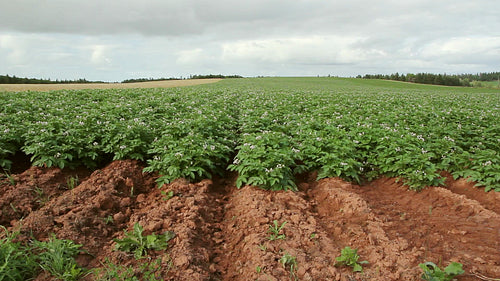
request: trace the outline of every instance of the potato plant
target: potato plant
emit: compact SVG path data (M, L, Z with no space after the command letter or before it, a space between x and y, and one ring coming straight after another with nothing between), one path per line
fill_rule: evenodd
M489 190L500 191L500 120L498 93L478 93L468 89L454 88L384 87L358 80L298 78L232 80L198 87L170 89L87 90L73 91L4 93L0 94L0 166L4 169L11 168L13 155L19 151L28 155L34 165L61 168L82 165L93 168L112 160L137 159L147 163L146 172L157 172L159 186L180 177L197 180L230 171L238 172L237 186L252 185L272 190L296 190L294 179L297 173L318 171L318 178L338 177L359 183L372 180L382 175L397 178L410 188L417 190L425 187L445 184L441 171L449 171L455 178L464 177Z

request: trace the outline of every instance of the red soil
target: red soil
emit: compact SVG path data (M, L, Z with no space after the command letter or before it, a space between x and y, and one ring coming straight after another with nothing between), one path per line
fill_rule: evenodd
M122 238L124 229L131 231L135 223L142 224L145 234L174 231L176 235L165 251L150 251L149 256L163 260L157 275L165 280L416 280L422 274L417 264L428 261L445 266L453 260L462 263L466 272L456 280L477 280L475 273L500 279L500 194L486 193L463 180L448 179L446 188L431 187L420 192L409 191L391 179L383 178L362 186L353 185L338 179L325 179L315 183L313 175L306 176L299 184L300 192L271 192L248 186L240 189L235 189L235 175L192 183L180 179L159 189L154 182L157 175L142 173L143 165L136 161L114 161L102 170L93 171L32 167L22 173L13 175L14 187L7 178L0 180L0 224L10 228L19 228L27 240L33 235L36 239L45 240L53 232L59 239L69 239L83 245L84 252L77 259L80 265L89 268L101 267L106 258L117 264L134 267L139 273L141 263L129 254L114 250L115 244L112 238ZM357 249L361 259L369 262L361 273L353 273L350 268L335 266L335 259L346 245ZM270 241L268 229L275 219L280 224L287 222L281 232L286 238ZM296 258L297 268L292 271L279 262L286 253ZM79 185L72 189L67 189L67 178L76 175L79 179ZM42 274L35 280L51 280L47 275ZM174 196L168 200L165 194L173 190ZM96 276L90 275L85 278L92 281Z

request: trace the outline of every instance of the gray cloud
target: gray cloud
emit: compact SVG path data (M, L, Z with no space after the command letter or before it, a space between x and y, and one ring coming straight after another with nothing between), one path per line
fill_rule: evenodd
M363 0L344 1L305 0L297 1L275 0L234 1L226 0L211 1L203 0L145 0L141 1L129 0L118 1L34 0L20 0L3 3L0 13L0 30L8 31L104 35L120 33L132 33L146 35L167 36L171 35L180 36L209 32L221 34L238 33L242 36L248 33L253 35L257 32L263 35L287 32L292 34L317 33L339 34L346 33L365 34L393 32L400 34L407 32L415 32L421 29L434 32L439 29L446 32L454 29L458 32L476 32L492 24L499 24L498 12L487 7L493 2L485 0L473 1L392 1L388 0L375 2Z

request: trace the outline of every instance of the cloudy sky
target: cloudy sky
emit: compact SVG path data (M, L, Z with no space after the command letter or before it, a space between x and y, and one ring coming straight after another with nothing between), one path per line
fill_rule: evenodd
M0 73L25 77L119 81L130 78L149 77L185 77L191 74L239 74L245 76L307 76L325 75L352 76L369 73L420 72L445 73L468 73L500 71L500 11L497 0L348 0L210 0L0 0Z

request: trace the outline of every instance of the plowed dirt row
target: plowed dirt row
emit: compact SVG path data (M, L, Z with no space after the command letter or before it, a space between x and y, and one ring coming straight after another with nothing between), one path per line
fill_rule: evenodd
M143 165L136 161L117 161L100 170L92 171L32 167L22 173L0 180L0 224L12 229L20 229L26 242L33 237L44 241L52 232L60 239L70 239L85 246L77 259L80 265L89 268L103 267L108 261L133 268L138 277L142 278L143 265L151 260L159 259L161 264L154 273L159 280L418 280L420 276L419 262L430 261L446 265L451 261L462 262L467 272L457 280L479 280L472 274L477 273L500 279L500 201L490 199L482 191L463 181L448 180L448 188L430 188L418 193L407 190L392 179L380 179L361 187L336 179L325 179L315 183L313 175L305 176L299 185L300 192L271 192L252 187L238 189L234 186L235 175L192 183L180 179L159 189L154 182L156 175L142 173ZM145 234L173 231L176 235L165 251L149 251L149 259L136 260L132 255L115 250L114 238L123 238L125 228L130 232L135 222L143 226ZM345 246L359 249L358 254L369 263L362 273L353 273L350 268L335 267L335 258ZM274 222L283 227L279 232L280 238L273 239L269 228ZM68 178L79 178L79 185L70 189ZM283 257L295 257L296 266L291 263L283 263ZM36 280L51 280L50 276L42 273ZM91 273L85 280L95 280L99 277ZM486 193L494 197L498 194Z
M467 272L478 272L488 276L500 276L500 215L494 211L498 207L492 206L492 211L486 208L474 199L476 192L468 194L472 198L454 193L449 189L438 187L431 187L417 193L407 190L392 179L379 179L364 187L352 190L365 199L373 214L383 221L383 228L391 240L403 239L407 241L409 249L417 249L422 252L419 258L436 262L455 261L463 263ZM456 190L460 188L449 183Z

